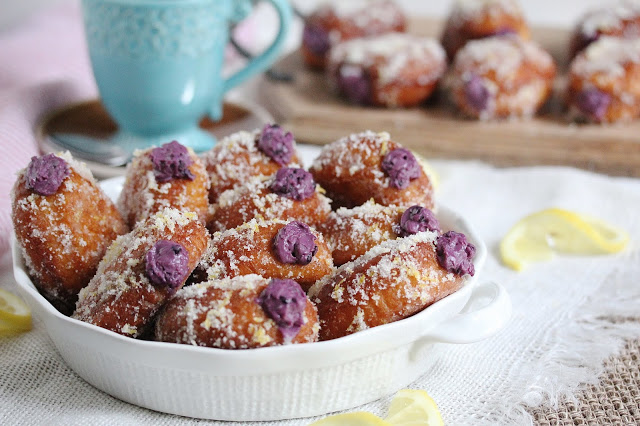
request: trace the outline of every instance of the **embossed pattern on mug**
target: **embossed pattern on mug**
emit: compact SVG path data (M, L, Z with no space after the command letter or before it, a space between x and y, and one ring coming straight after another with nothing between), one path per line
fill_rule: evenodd
M161 58L181 56L194 57L212 50L217 45L225 42L227 27L227 18L231 13L227 2L209 3L202 5L186 5L169 9L161 8L155 10L144 7L102 3L84 2L85 24L87 39L92 51L100 51L104 54L120 56L124 58Z

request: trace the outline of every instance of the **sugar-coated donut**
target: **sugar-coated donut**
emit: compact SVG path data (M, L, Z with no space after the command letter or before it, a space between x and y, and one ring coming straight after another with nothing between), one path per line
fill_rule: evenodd
M310 171L319 185L325 189L327 195L332 201L333 208L344 207L350 208L363 204L370 199L382 205L409 205L418 204L432 209L434 205L433 187L421 164L411 152L392 140L387 132L376 133L367 131L359 134L353 134L325 146L312 165Z
M293 135L276 125L267 125L261 130L255 130L251 132L241 131L233 134L221 140L208 152L203 155L203 160L210 178L211 185L209 195L209 202L214 203L223 192L245 183L253 176L272 175L285 166L297 166L300 162Z
M556 66L551 56L534 42L522 40L512 36L497 36L469 42L457 54L447 81L454 104L467 116L484 120L506 118L530 117L535 114L548 98L552 91L553 82L556 72Z
M296 221L270 220L268 221L254 219L236 228L213 234L210 247L203 257L195 273L197 277L191 281L219 279L255 273L268 278L294 279L306 290L316 281L331 272L333 265L331 254L322 234L303 223Z
M626 122L636 119L640 116L640 39L630 40L608 37L602 37L597 41L591 44L575 58L570 67L567 91L567 101L570 109L570 113L575 119L598 123L607 123Z
M155 329L155 338L160 341L226 349L248 349L294 343L308 343L317 341L319 328L316 308L308 299L298 284L291 280L274 280L255 275L247 275L204 282L181 289L167 304L159 315Z
M444 50L436 40L429 38L400 33L390 33L372 37L349 40L334 46L329 55L327 75L335 88L352 103L388 107L413 107L425 101L434 91L440 78L446 69L446 56Z
M406 27L406 18L400 7L391 0L350 0L342 1L326 2L305 19L301 49L306 65L312 68L324 69L326 65L327 55L333 46L343 41L364 37L368 37L393 32L403 32Z
M613 4L588 11L579 21L576 26L570 42L570 57L574 57L592 43L604 36L632 39L640 38L640 0L619 0Z
M149 330L154 316L158 310L184 283L197 264L209 243L209 234L194 212L184 212L171 208L167 208L150 216L147 220L137 223L134 229L128 234L118 237L108 249L98 268L97 273L87 286L81 290L73 317L104 328L125 336L136 337L144 336Z
M12 204L12 219L18 243L21 249L27 268L36 288L60 311L68 315L73 312L78 293L93 277L107 248L116 237L127 232L127 226L113 202L104 194L85 165L74 160L68 153L33 157L28 167L19 173L11 194Z
M412 315L458 290L464 284L466 274L473 275L474 271L472 260L475 254L475 247L467 242L462 234L451 232L438 236L435 232L425 231L402 238L387 241L375 247L354 261L343 265L332 274L317 282L309 291L309 297L316 305L320 322L320 340L330 340L370 328L400 320Z
M338 266L354 260L363 255L369 250L385 241L427 230L439 232L440 228L437 220L432 211L420 206L382 206L370 200L364 204L351 209L341 208L329 215L327 220L317 228L323 234L332 253L334 264Z
M244 185L223 193L212 207L208 228L212 232L234 228L254 218L260 218L265 220L276 219L288 220L293 219L315 226L324 221L331 210L329 199L322 194L323 190L315 182L311 174L302 168L280 168L277 173L269 177L260 176L252 178Z
M442 36L442 43L447 53L448 57L452 60L458 52L468 41L498 35L513 34L524 40L530 40L530 31L520 6L516 0L456 0L447 19Z
M202 222L206 224L208 209L209 177L201 160L192 150L181 145L176 140L156 148L150 148L143 151L137 151L132 161L127 167L125 182L118 203L121 210L125 216L131 228L138 222L165 208L171 207L196 213Z

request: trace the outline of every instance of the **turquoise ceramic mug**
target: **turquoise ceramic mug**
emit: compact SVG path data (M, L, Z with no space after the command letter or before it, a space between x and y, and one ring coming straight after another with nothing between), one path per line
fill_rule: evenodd
M215 142L214 137L198 128L199 119L208 112L213 119L220 119L224 94L230 89L271 65L283 43L291 21L291 10L287 0L270 0L278 13L280 24L278 34L269 48L253 59L242 69L228 78L222 76L225 48L228 43L230 26L246 17L252 6L252 0L83 0L84 23L93 72L103 103L120 128L113 141L129 151L176 140L198 151L208 150Z

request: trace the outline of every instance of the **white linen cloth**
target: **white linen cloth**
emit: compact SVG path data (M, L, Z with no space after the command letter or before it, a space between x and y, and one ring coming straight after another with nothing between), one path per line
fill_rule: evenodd
M438 344L431 353L437 360L429 372L413 383L411 387L425 390L437 401L447 425L488 425L527 424L532 421L525 408L555 403L562 394L572 398L581 383L596 381L604 360L621 349L625 338L640 337L639 323L624 319L638 315L640 304L640 251L637 246L640 239L640 179L614 178L568 168L546 167L500 169L474 162L432 161L441 178L437 199L465 216L487 244L489 255L479 280L494 280L505 285L513 301L513 316L509 325L494 337L478 343L466 345ZM70 370L56 352L42 325L36 321L33 332L0 340L0 424L113 425L184 425L208 422L158 413L122 402L92 387ZM624 252L615 255L584 257L561 256L550 262L537 264L520 273L508 269L501 264L497 254L499 241L516 221L528 214L549 207L560 207L596 216L628 231L631 237L630 245ZM384 416L392 396L356 408ZM7 259L1 269L0 286L12 290L12 280ZM314 419L299 419L290 421L257 423L261 425L306 425ZM306 157L318 151L306 149Z

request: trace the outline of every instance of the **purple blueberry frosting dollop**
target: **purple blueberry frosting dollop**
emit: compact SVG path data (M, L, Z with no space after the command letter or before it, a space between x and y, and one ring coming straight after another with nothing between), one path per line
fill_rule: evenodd
M419 205L411 206L402 214L400 221L400 236L404 237L426 231L440 232L440 228L439 223L432 211Z
M585 114L599 120L603 118L612 100L609 94L595 88L591 88L582 91L577 95L576 100L577 107Z
M468 242L465 235L454 231L449 231L437 237L436 244L436 255L439 265L448 271L457 275L463 275L468 274L473 276L475 272L473 261L475 255L476 249L474 245Z
M279 230L273 241L274 249L278 258L282 263L289 264L296 264L305 265L311 262L319 247L315 243L316 238L311 231L308 225L297 221L292 221Z
M488 105L490 94L488 90L485 86L481 77L475 74L464 84L464 94L469 105L477 111L484 111Z
M181 244L166 240L159 240L146 254L145 258L146 262L145 272L147 276L154 285L166 287L173 291L180 287L189 272L189 256L187 250Z
M320 56L324 55L329 50L331 46L328 33L324 29L314 25L306 25L303 32L303 44L313 53Z
M415 156L408 150L404 148L397 148L388 153L384 158L381 165L382 169L390 177L390 185L397 189L404 189L408 187L411 180L418 179L421 174L421 168Z
M316 185L312 175L304 169L298 168L289 168L285 167L278 170L273 181L270 186L271 191L277 194L293 200L300 201L304 200L310 197L315 193Z
M153 149L150 154L154 170L154 175L157 181L163 183L175 179L185 179L192 180L196 177L188 168L193 164L193 160L189 154L188 149L176 141L172 141L161 146Z
M370 79L366 73L359 67L345 65L341 67L337 77L337 84L339 89L351 103L365 105L371 103L371 94L372 92Z
M274 320L285 340L288 344L298 334L304 322L304 313L307 301L306 294L296 281L289 279L272 279L268 286L261 293L257 300L267 316Z
M65 160L53 154L49 154L38 157L32 157L25 174L26 187L40 195L51 195L56 193L65 178L69 176L70 170Z
M277 124L265 125L258 139L258 149L264 153L281 166L288 164L292 159L294 148L294 137L290 132L286 132Z

